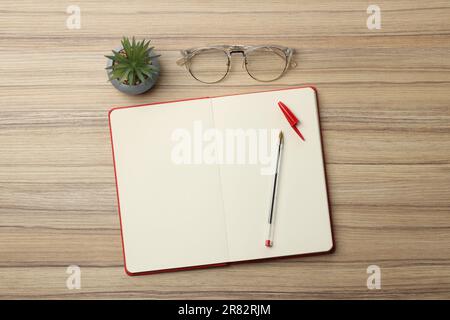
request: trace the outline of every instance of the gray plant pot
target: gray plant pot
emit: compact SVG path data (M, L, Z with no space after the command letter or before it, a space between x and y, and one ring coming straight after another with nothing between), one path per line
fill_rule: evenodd
M115 88L120 91L127 94L132 95L137 95L146 92L154 86L156 82L159 77L159 70L153 77L152 79L149 78L144 82L137 85L127 85L120 82L116 79L110 81ZM152 64L160 70L160 66L158 58L152 59ZM113 62L111 59L107 59L107 67L111 67ZM120 47L114 50L118 52L124 48ZM155 55L155 51L151 51L148 55ZM111 70L107 70L108 78L110 75Z

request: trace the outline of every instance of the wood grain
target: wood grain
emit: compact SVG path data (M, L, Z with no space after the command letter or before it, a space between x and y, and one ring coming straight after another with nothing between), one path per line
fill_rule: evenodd
M0 12L0 69L3 75L0 90L0 297L10 299L29 298L245 298L249 299L348 298L378 299L383 298L450 298L450 21L449 1L376 1L382 11L382 30L367 30L366 23L368 2L355 0L337 1L181 1L76 1L81 9L81 30L66 29L68 1L21 1L3 0ZM270 89L315 83L319 91L321 120L337 250L329 255L233 265L228 267L131 278L124 274L107 117L107 110L114 106L138 104L208 95L218 95ZM268 84L255 82L236 64L226 80L216 85L202 85L175 64L180 48L223 43L256 44L273 43L296 48L298 66L276 82ZM104 55L117 46L122 35L151 38L161 56L163 72L157 86L147 94L133 98L120 94L106 80ZM80 265L82 272L82 289L67 290L65 269L72 264ZM373 264L381 266L382 290L368 290L366 268Z

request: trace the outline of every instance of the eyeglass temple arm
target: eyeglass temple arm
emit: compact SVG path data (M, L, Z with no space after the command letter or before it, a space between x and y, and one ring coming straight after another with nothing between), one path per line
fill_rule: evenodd
M295 68L297 65L297 63L292 59L295 52L295 49L291 48L287 48L286 52L287 54L287 67L290 67Z
M185 65L188 61L190 57L189 56L189 52L186 50L181 50L180 52L182 55L182 57L176 61L177 65L181 66Z

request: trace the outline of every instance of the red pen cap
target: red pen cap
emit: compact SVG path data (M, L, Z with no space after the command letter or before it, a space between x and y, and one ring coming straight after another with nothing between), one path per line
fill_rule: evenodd
M292 112L283 102L279 101L278 104L281 110L285 116L289 123L292 127L296 126L299 121L295 115Z

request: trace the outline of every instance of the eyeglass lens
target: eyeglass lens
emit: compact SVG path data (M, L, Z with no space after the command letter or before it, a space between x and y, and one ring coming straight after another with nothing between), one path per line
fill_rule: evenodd
M198 80L202 82L209 83L214 83L219 81L223 79L226 75L228 71L229 61L228 56L225 51L218 49L207 49L201 51L197 53L192 57L190 61L189 70L192 76Z
M246 69L250 76L257 80L262 81L272 81L279 78L283 73L285 69L286 65L286 57L283 51L276 48L259 48L254 50L247 52L246 57Z

